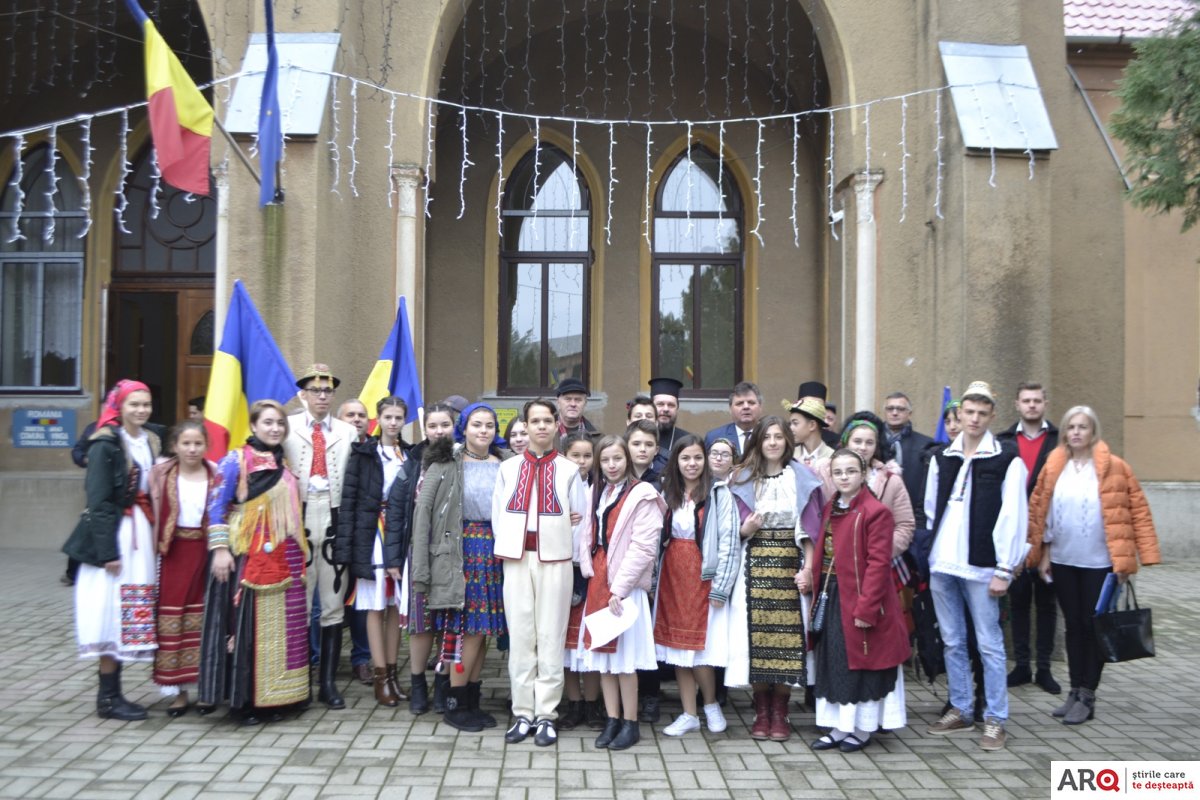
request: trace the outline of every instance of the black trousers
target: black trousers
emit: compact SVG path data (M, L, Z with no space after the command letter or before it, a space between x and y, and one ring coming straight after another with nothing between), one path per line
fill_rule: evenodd
M1014 580L1009 588L1011 627L1015 663L1019 666L1029 666L1031 662L1030 642L1031 628L1031 607L1036 604L1036 669L1049 669L1053 650L1057 617L1055 601L1055 584L1048 584L1042 580L1036 569L1025 569Z
M1065 624L1065 637L1070 683L1071 689L1084 688L1094 691L1098 687L1104 663L1098 640L1095 635L1093 619L1096 604L1106 577L1111 571L1111 567L1096 569L1052 564L1052 574Z

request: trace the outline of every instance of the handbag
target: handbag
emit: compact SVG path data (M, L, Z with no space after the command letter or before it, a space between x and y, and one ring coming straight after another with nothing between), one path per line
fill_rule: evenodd
M1123 609L1117 609L1115 601L1110 609L1096 614L1094 618L1095 633L1105 660L1111 664L1155 656L1151 609L1138 607L1132 582L1129 582Z
M810 618L809 633L816 635L821 634L825 628L829 603L828 586L833 564L835 559L831 558L822 585L822 589L812 607Z

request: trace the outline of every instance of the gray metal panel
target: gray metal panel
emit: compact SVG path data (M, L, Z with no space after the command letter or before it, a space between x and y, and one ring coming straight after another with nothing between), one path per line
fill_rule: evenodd
M969 148L1023 151L1027 149L1041 151L1057 149L1058 145L1027 49L1022 45L994 45L942 41L939 47L964 143Z
M340 33L282 33L275 36L279 60L278 92L283 133L288 136L315 136L319 134L325 110L330 81L330 76L290 68L294 66L320 72L332 71L339 45ZM238 79L225 120L225 127L232 133L257 133L259 108L265 69L267 65L266 35L252 33L242 64L242 71L252 73Z

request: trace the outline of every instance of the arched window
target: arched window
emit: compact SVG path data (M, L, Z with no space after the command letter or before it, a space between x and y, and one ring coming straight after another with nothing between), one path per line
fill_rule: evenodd
M0 191L0 391L29 392L80 389L81 318L85 239L80 237L86 223L80 184L59 152L52 165L49 146L42 143L22 155L20 190L14 185L15 170Z
M140 154L127 180L125 189L128 205L122 216L128 233L116 227L114 277L130 279L159 277L209 279L215 272L217 202L215 196L199 197L179 190L160 180L158 184L157 213L151 200L154 190L152 148L147 146Z
M743 218L741 197L730 174L713 153L699 144L677 157L661 181L655 198L652 272L652 374L678 377L690 396L724 396L742 377L743 329Z
M541 394L567 376L589 381L590 270L592 259L590 240L590 200L588 188L569 157L557 147L543 144L523 157L506 182L503 200L500 252L500 318L498 391L503 394Z

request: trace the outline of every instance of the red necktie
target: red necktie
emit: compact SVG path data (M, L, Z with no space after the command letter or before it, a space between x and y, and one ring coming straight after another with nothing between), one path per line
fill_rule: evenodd
M326 443L322 424L314 421L312 438L313 442L313 456L310 476L314 476L327 477L326 450Z

